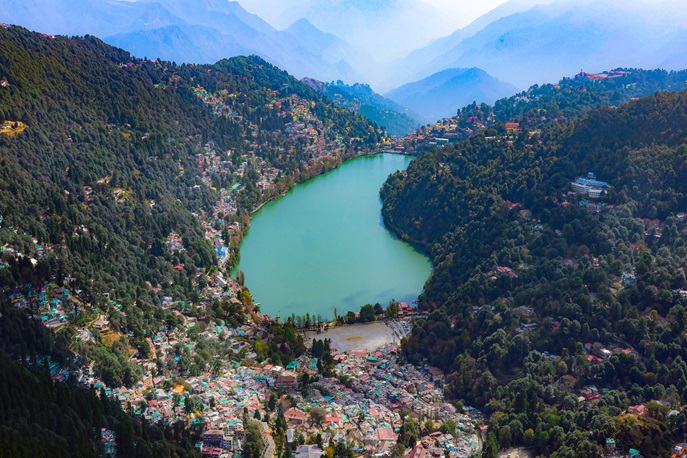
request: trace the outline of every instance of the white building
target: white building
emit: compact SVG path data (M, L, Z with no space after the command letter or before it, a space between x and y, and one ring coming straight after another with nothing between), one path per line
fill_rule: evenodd
M576 194L588 197L594 199L600 198L606 191L609 187L608 183L596 180L596 178L594 174L590 172L586 178L580 177L571 183L571 188Z

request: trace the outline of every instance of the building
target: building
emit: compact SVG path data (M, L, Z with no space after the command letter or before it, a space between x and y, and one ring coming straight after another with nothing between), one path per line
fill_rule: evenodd
M203 433L202 440L203 446L209 450L215 448L226 450L234 450L234 446L235 442L234 437L234 431L229 429L208 429Z
M284 416L287 422L298 424L302 424L305 420L305 413L296 409L292 408L284 412Z
M427 458L428 454L427 450L425 449L421 443L418 443L412 450L408 456L407 458Z
M571 182L571 188L576 194L594 199L600 198L605 193L609 187L609 183L596 180L594 173L590 172L586 178L580 177Z
M444 373L441 369L434 367L430 367L429 371L431 378L434 383L443 383L444 379Z
M223 431L218 429L209 429L204 432L202 440L205 447L220 447L223 439L224 435Z
M207 447L203 446L202 448L201 446L201 454L203 457L210 458L222 458L225 456L227 456L222 448L214 447Z
M376 432L377 436L377 440L381 442L391 441L392 442L396 442L398 438L398 434L395 433L392 428L379 428Z
M606 452L610 454L615 453L616 447L616 443L614 438L607 438L606 441Z
M298 447L295 457L298 458L319 458L325 453L316 445L305 445Z
M285 371L276 378L274 386L278 389L298 389L298 380L296 374L290 371Z

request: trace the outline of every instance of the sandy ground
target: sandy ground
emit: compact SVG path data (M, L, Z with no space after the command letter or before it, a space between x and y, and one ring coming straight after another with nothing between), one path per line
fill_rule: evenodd
M534 458L535 455L527 449L522 447L520 448L510 448L505 451L499 452L498 457L501 458Z
M327 338L332 340L331 347L338 352L367 351L372 351L387 343L399 343L399 339L392 329L383 322L374 322L372 323L347 325L334 328L319 334L315 332L306 332L305 337L308 344L314 339L320 339Z

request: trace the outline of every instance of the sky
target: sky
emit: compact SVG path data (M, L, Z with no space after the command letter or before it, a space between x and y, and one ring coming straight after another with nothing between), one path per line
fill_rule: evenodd
M426 45L435 39L448 35L465 26L508 0L237 0L246 10L259 16L278 29L284 29L300 18L306 18L321 30L335 34L357 47L374 42L377 46L369 46L373 53L380 49L380 55L374 57L392 60L413 50Z
M299 18L299 13L313 5L314 1L310 0L238 0L240 4L249 11L258 15L277 28L284 28ZM454 25L454 30L467 25L475 19L507 1L508 0L421 0L417 3L424 3L441 11L454 13L449 17L445 16L446 22Z
M473 20L507 1L508 0L482 0L478 1L470 0L424 0L424 2L434 7L442 9L446 11L454 11L463 14L462 19L465 20Z

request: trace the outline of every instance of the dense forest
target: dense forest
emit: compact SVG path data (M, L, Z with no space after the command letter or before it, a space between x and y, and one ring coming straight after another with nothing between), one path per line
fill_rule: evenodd
M410 360L423 357L448 372L445 391L452 399L481 408L490 418L484 456L494 456L499 448L525 444L541 454L556 456L599 456L607 439L614 439L619 449L637 448L647 456L667 455L672 440L681 439L687 424L682 406L687 403L687 291L684 212L687 208L686 160L687 93L664 92L614 108L599 108L578 120L514 132L499 123L463 142L431 151L416 159L405 172L392 175L382 188L384 220L402 237L423 246L433 259L435 268L420 299L420 307L431 310L429 318L416 328L403 347ZM571 181L591 173L610 185L598 201L571 192Z
M0 386L0 440L4 456L89 456L101 453L100 428L115 431L121 456L182 456L194 452L173 432L145 426L102 395L81 387L74 379L54 384L40 361L50 361L64 368L92 362L96 375L110 387L131 386L143 377L142 368L130 359L133 354L150 355L149 336L180 326L179 310L201 323L188 336L191 340L210 325L221 323L238 327L246 322L243 306L251 301L247 290L233 302L203 296L218 268L218 245L229 246L226 270L236 261L238 243L253 209L302 181L339 165L345 159L373 151L385 132L361 116L334 105L316 91L256 56L225 59L214 65L186 65L136 58L93 37L51 37L4 24L0 29L0 277L3 308L0 317L2 352L0 363L3 382ZM184 348L158 364L160 375L195 374L214 368L228 350L200 339L192 355ZM49 332L35 322L54 316L58 333ZM76 340L75 330L93 333L87 341ZM103 333L92 325L101 319ZM175 302L162 307L164 297Z

